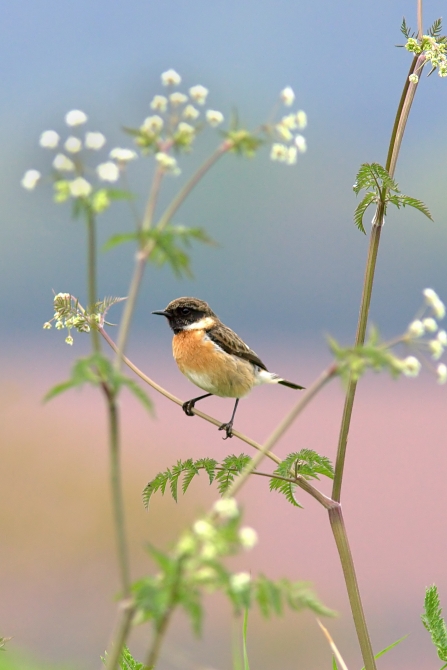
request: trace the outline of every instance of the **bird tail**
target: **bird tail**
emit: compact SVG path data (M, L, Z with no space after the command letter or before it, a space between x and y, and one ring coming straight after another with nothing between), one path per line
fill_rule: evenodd
M282 379L278 381L278 383L287 387L297 390L303 390L306 388L283 379Z

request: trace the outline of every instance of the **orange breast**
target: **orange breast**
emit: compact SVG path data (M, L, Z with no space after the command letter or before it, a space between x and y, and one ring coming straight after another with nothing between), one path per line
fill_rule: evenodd
M216 347L203 330L190 330L174 335L173 342L173 355L181 372L195 384L207 392L224 397L243 397L249 392L255 383L255 379L253 366L249 362L227 353Z

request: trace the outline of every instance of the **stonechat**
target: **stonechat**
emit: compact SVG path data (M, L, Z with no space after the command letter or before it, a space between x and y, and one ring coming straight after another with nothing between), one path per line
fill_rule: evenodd
M236 333L222 323L206 302L193 297L181 297L170 302L165 310L151 312L166 317L173 332L173 355L180 370L189 380L208 393L183 403L182 407L186 415L193 416L192 410L198 400L214 395L221 397L230 397L236 400L230 421L221 425L219 430L224 430L226 435L225 439L232 437L232 428L239 399L247 395L253 387L266 383L280 384L293 389L305 388L288 381L273 373L269 372L264 364L254 351L250 349Z

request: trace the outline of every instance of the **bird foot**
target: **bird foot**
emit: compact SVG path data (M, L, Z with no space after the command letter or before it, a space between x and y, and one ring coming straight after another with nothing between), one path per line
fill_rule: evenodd
M218 430L220 431L224 429L226 433L226 437L222 438L225 440L233 437L232 428L233 425L232 422L228 422L230 423L225 423L220 426Z
M187 416L194 416L194 414L192 411L195 405L195 404L194 400L190 400L183 403L182 408L184 412Z

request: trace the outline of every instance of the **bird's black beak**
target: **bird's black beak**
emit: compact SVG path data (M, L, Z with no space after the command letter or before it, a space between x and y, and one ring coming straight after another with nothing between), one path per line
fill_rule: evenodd
M165 316L165 317L169 318L169 313L166 311L153 311L152 314Z

